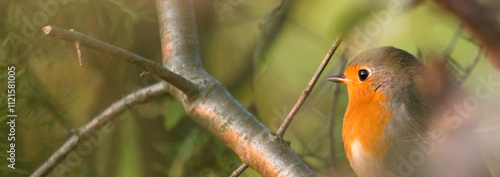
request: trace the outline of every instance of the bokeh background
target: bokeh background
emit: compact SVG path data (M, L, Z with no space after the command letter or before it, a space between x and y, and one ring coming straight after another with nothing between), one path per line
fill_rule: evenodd
M281 9L275 9L283 2L276 0L194 0L202 60L207 71L225 85L240 103L249 109L265 125L275 132L297 100L337 36L343 34L345 39L310 96L285 135L291 146L316 172L332 177L335 171L352 174L345 156L341 139L342 118L348 101L345 86L341 86L337 104L332 106L334 84L326 81L325 77L339 73L340 57L344 51L349 60L358 53L368 48L389 45L404 49L425 61L449 57L453 62L448 65L457 77L462 77L477 55L479 48L466 30L461 30L460 21L431 1L377 1L365 0L343 1L315 0L293 0L282 4ZM38 0L0 1L0 114L0 176L27 176L39 166L78 128L84 125L115 101L135 90L155 83L160 80L150 75L140 76L142 71L92 50L83 48L83 66L79 66L74 44L43 35L41 28L47 24L75 30L161 63L160 41L155 4L153 0L68 0L64 1ZM171 96L164 96L130 109L113 122L114 131L102 135L102 139L91 147L89 155L80 155L68 169L68 176L227 176L241 164L239 158L215 137L192 121ZM16 170L7 169L7 132L6 67L16 65L16 106L18 115L16 127ZM495 175L500 176L500 143L493 139L500 139L500 126L491 126L478 132L483 141L484 158ZM473 92L476 86L482 84L478 78L492 76L500 82L498 70L493 67L483 54L463 85L464 89ZM498 125L500 90L495 89L489 99L483 100L484 125ZM333 126L334 158L330 152L329 120L334 116L335 120ZM259 176L255 171L248 169L241 176ZM481 2L497 8L499 2L486 0Z

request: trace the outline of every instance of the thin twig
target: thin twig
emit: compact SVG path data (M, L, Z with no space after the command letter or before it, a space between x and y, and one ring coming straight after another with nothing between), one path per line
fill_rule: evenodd
M475 57L472 62L466 69L464 74L459 82L460 84L464 82L465 82L465 81L468 77L472 71L476 66L479 61L480 58L483 52L483 48L480 47L478 50L478 51Z
M447 57L452 55L451 54L453 51L455 47L457 42L461 35L463 30L463 25L459 25L455 31L451 39L451 40L448 45L445 49L443 53L443 59L445 60L449 58Z
M449 56L448 55L447 59L451 65L451 67L456 68L458 71L457 70L457 74L459 70L460 71L462 72L465 71L465 68L458 63L453 57Z
M261 56L266 53L269 48L275 40L276 36L277 36L278 32L282 30L284 25L285 20L289 14L293 1L286 0L282 0L279 5L266 15L263 21L263 23L260 29L261 31L260 35L259 40L256 45L253 55L255 62L259 62L262 58Z
M166 95L167 91L164 81L156 84L143 88L124 97L118 101L115 102L106 109L100 114L92 119L89 123L75 131L75 134L68 139L60 148L51 155L49 159L42 164L31 176L32 177L46 176L73 150L87 137L96 132L109 123L121 113L128 109L132 106L136 104L145 102L151 98L155 98L162 95Z
M336 151L335 146L334 125L335 122L337 118L336 119L336 114L335 109L337 105L338 99L340 92L340 85L338 84L334 84L332 102L330 106L330 118L328 128L328 132L330 147L330 151L331 163L334 168L335 172L339 171L337 159ZM348 53L347 47L342 54L340 58L338 72L340 76L343 72L346 66L347 62L347 51Z
M79 62L80 66L84 65L82 63L82 55L81 51L80 44L79 42L75 42L75 46L77 51L77 55Z
M463 29L463 25L460 24L455 31L449 43L445 49L444 49L442 57L442 60L446 61L446 62L450 67L450 69L454 75L459 75L458 72L458 71L462 71L462 67L460 65L451 55L452 51L453 52L456 45L462 33Z
M340 44L342 40L341 36L339 35L322 62L312 79L310 81L308 85L303 92L301 96L288 115L285 120L279 128L277 132L276 131L277 136L281 137L282 138L286 130L298 111L305 101L314 87L314 86L319 78L319 77L324 70L329 61ZM240 175L247 167L247 164L243 164L231 174L231 177L235 177Z
M249 71L241 73L253 73L255 69L254 68L260 62L262 58L261 56L265 54L274 41L279 31L283 30L283 24L289 13L291 4L294 2L292 1L282 0L279 5L266 15L263 24L260 29L261 31L260 36L256 43L255 47L254 47L252 55L249 55L251 58L247 61L255 63L251 63L250 67L244 67ZM237 177L246 170L248 166L243 163L232 173L230 177ZM254 92L254 88L252 84L252 92ZM254 96L256 94L251 94ZM229 89L232 87L228 87Z
M239 166L230 176L231 177L237 177L244 171L249 167L245 164L243 164Z
M301 96L292 109L276 133L277 135L278 136L282 138L285 132L295 116L300 108L303 104L309 95L324 69L328 63L334 53L340 44L342 40L341 36L339 36L334 43L327 54L316 72L313 77L310 81L307 86L303 91Z
M57 27L49 25L43 28L44 33L47 35L59 38L67 41L80 43L80 45L99 51L126 62L132 65L142 69L157 76L163 80L169 83L180 90L189 97L191 98L195 97L199 90L195 84L183 77L167 69L160 64L153 61L129 52L123 49L85 35L76 31L71 31L67 30Z
M489 7L480 3L476 0L437 0L436 2L442 5L446 9L455 15L461 20L465 27L469 29L473 36L481 43L485 50L491 62L500 70L500 28L497 21L495 17L494 11Z

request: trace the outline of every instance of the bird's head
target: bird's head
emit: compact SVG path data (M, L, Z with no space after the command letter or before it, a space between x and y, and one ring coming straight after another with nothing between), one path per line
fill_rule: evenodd
M334 76L327 78L327 80L339 83L343 83L347 86L350 99L354 97L361 96L378 92L382 93L390 97L399 95L408 90L405 89L414 89L413 85L421 74L423 66L414 56L403 50L392 47L381 47L377 48L374 48L361 53L349 64L344 74L340 76Z

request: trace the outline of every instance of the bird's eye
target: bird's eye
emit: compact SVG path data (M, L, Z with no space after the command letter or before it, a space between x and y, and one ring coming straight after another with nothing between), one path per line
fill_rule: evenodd
M369 75L369 71L365 69L361 69L360 71L359 69L358 76L361 82L362 81L366 80L366 79Z

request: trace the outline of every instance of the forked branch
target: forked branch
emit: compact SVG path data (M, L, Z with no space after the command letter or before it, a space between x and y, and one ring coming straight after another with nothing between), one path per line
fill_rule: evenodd
M241 104L237 102L223 85L205 71L201 63L196 24L193 5L193 1L179 0L156 0L156 4L160 29L160 36L162 40L162 49L164 66L199 84L202 91L195 99L190 101L180 95L178 90L174 88L168 88L171 95L183 105L188 115L198 124L212 133L237 154L243 162L263 176L292 176L317 176L300 158L290 147L287 143L275 137L273 133L245 109Z

